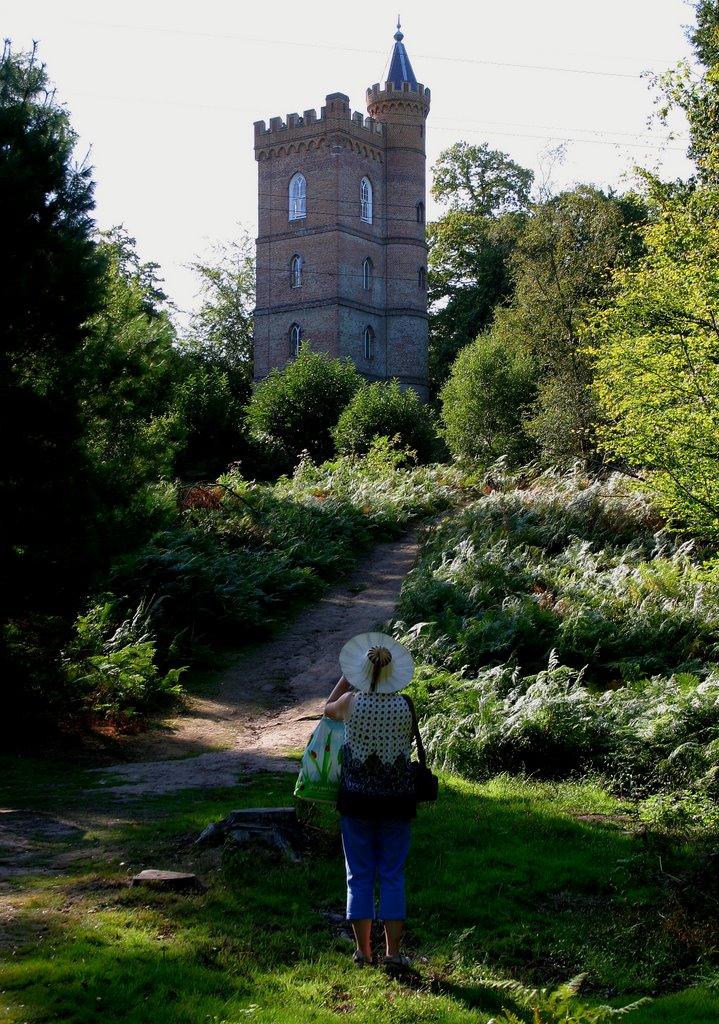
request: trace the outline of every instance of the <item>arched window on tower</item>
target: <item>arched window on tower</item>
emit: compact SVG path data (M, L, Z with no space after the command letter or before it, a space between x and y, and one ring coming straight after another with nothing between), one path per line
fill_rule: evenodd
M374 358L374 346L375 336L373 328L369 325L364 329L364 356L365 360L370 361Z
M425 220L425 210L423 202L418 202L416 206L416 213L417 223L423 224Z
M370 290L372 285L372 272L373 268L371 259L368 256L363 262L363 288L366 290Z
M418 271L418 286L422 291L426 290L426 270L424 266L421 266Z
M306 218L306 180L302 174L297 173L292 177L289 187L289 221Z
M362 177L360 184L360 219L367 223L372 223L373 212L372 208L373 202L371 183L367 177Z
M302 288L302 269L303 261L299 254L294 254L291 260L290 267L290 283L292 288Z
M300 352L302 337L302 329L300 324L295 322L291 325L289 334L290 346L290 353L291 357L296 358Z

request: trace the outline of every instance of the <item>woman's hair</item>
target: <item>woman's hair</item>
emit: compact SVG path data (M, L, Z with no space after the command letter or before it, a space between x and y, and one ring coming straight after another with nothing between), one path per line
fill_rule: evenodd
M370 692L375 692L381 671L391 663L392 659L391 653L386 647L380 646L374 646L369 649L367 653L367 657L372 666L372 670L370 688Z

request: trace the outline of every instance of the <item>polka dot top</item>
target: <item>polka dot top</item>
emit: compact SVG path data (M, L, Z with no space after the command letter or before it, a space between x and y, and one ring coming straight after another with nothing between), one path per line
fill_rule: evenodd
M374 755L385 764L392 764L400 757L410 758L413 732L411 711L405 699L400 694L358 693L355 699L353 709L345 724L345 743L351 747L354 757L361 762Z
M412 713L405 699L400 694L360 693L355 697L349 718L345 720L345 738L339 795L337 805L340 814L369 819L406 820L416 816L416 804L410 762L413 737Z

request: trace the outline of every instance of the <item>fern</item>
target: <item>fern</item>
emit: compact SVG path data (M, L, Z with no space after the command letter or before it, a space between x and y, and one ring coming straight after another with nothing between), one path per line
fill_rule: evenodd
M515 1004L532 1011L532 1024L607 1024L650 1002L650 998L644 997L622 1007L604 1005L593 1007L579 1003L577 998L586 975L581 974L554 988L530 988L517 981L484 980L480 983L491 989L506 992ZM492 1018L487 1024L526 1024L512 1011L504 1007L499 1017Z

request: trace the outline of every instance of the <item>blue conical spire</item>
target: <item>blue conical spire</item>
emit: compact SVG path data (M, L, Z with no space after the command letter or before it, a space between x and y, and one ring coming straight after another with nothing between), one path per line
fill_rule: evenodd
M410 83L412 88L416 88L417 81L404 45L399 16L398 15L397 31L394 36L395 42L386 79L393 84L394 88L401 89L404 82Z

